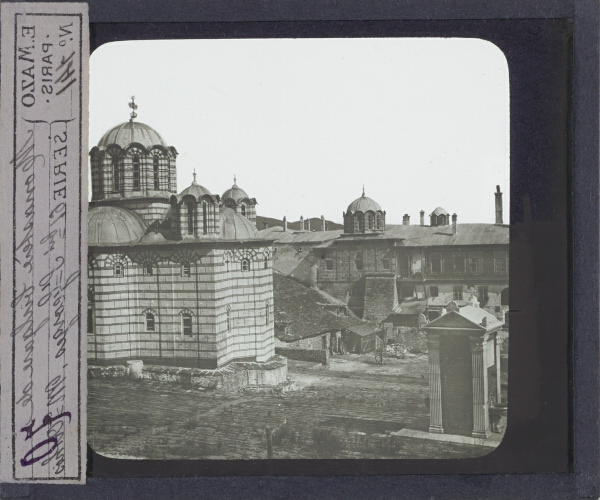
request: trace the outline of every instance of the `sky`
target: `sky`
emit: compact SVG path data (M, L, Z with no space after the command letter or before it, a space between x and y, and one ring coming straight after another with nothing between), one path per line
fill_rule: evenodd
M195 168L198 183L220 196L234 181L258 202L257 214L291 221L324 215L326 219L341 223L343 212L363 191L386 211L387 224L402 224L403 213L411 216L411 224L418 224L420 209L428 215L438 206L458 215L458 223L495 222L494 191L499 184L504 195L504 223L509 223L509 70L503 53L492 43L478 39L440 38L357 38L349 39L267 39L144 41L108 43L94 51L90 60L90 149L108 129L129 119L131 95L138 106L136 120L151 126L177 151L178 191L184 190L192 181Z

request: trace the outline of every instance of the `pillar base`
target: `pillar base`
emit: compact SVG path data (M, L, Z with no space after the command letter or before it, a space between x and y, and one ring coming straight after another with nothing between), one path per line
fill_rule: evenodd
M442 434L444 433L443 426L431 425L429 427L429 432L432 433Z
M474 431L476 430L472 431L472 436L473 438L482 439L486 439L491 435L491 431L487 430L488 431Z

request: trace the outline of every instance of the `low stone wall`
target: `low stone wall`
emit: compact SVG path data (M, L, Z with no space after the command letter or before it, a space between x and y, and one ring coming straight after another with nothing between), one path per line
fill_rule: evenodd
M277 347L275 349L276 354L291 359L305 361L310 361L319 362L326 366L329 362L329 350L325 349L303 349L299 348Z
M277 355L267 362L260 363L254 362L234 362L222 368L211 370L192 368L182 368L166 366L148 365L144 366L140 360L128 361L126 366L122 365L108 366L88 366L88 378L114 378L127 377L133 379L181 383L192 388L201 388L211 390L237 391L250 386L276 386L287 381L287 359Z

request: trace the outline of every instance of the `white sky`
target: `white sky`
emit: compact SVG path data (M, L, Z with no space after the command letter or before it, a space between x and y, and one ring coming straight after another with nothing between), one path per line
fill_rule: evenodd
M386 222L400 225L404 213L411 215L411 224L418 224L420 209L426 210L426 217L438 206L458 215L458 222L494 222L494 190L498 183L504 194L504 222L508 224L509 188L509 87L507 59L495 45L478 39L403 38L369 39L268 39L152 41L120 42L103 45L93 53L90 62L90 148L110 128L129 119L128 103L133 94L139 107L137 120L153 127L180 153L177 159L179 192L191 184L194 167L198 182L215 194L221 194L232 185L235 173L238 185L258 201L257 214L281 219L286 214L289 221L322 216L339 223L349 203L361 195L362 188L387 211Z

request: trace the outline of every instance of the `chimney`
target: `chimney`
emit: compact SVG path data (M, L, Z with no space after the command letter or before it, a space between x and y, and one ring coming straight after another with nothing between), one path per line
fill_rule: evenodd
M326 224L324 216L322 214L321 219L321 229L322 231L326 231Z
M310 233L311 230L310 223L310 218L308 218L306 222L307 222L307 229Z
M403 219L403 225L409 225L410 223L410 216L408 214L404 214Z
M496 186L495 199L495 211L496 213L495 224L503 224L503 216L502 197L502 193L500 190L500 186L498 185Z
M303 230L305 229L304 223L304 219L303 216L300 216L300 228L298 229Z
M452 217L452 234L456 234L457 226L457 214L453 214Z
M286 232L287 232L287 219L285 215L283 218L283 231Z
M425 218L424 220L425 214L424 210L421 210L420 213L420 225L423 226L425 225Z

